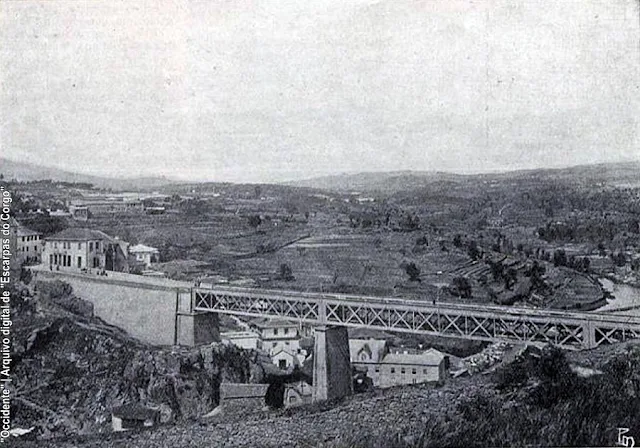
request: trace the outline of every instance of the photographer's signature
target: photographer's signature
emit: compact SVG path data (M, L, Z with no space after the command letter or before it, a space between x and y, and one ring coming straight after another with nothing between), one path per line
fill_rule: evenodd
M630 448L634 448L635 446L635 441L634 437L623 435L629 432L629 428L618 428L618 437L616 445L625 447Z

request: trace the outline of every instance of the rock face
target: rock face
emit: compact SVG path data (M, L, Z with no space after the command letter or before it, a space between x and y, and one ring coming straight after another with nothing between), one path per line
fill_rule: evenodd
M195 418L210 411L219 403L219 386L222 381L249 382L252 369L252 355L234 347L220 344L187 349L169 347L155 348L136 341L120 330L91 317L89 311L70 290L64 289L55 293L64 295L51 300L46 291L22 291L36 305L27 312L17 315L14 320L13 363L14 394L13 423L16 427L35 427L40 438L46 437L110 431L111 409L122 405L136 403L161 411L161 422L172 422Z

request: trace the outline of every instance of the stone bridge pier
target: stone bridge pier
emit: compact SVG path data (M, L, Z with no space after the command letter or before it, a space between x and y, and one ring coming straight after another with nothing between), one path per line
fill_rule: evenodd
M353 394L352 372L351 368L348 335L346 327L330 326L315 327L314 365L313 370L313 393L312 398L314 402L329 400L343 397Z

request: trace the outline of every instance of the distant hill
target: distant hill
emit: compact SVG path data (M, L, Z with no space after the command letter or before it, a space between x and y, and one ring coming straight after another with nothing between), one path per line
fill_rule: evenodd
M288 185L320 189L339 192L359 192L391 194L418 189L437 186L441 187L452 184L497 182L551 180L592 184L601 183L623 187L640 187L640 162L617 163L586 165L556 169L540 169L466 175L440 172L403 171L395 172L370 172L327 176L285 183Z
M99 188L109 188L115 190L144 189L149 189L178 182L164 177L152 177L130 178L106 177L88 175L30 163L23 162L19 162L4 158L0 158L0 173L8 180L15 179L21 181L29 181L50 179L55 181L85 183L89 183Z
M342 192L372 192L391 193L423 187L433 183L463 180L465 176L451 173L429 172L397 171L399 172L369 172L353 174L344 174L320 177L305 180L288 182L287 185Z

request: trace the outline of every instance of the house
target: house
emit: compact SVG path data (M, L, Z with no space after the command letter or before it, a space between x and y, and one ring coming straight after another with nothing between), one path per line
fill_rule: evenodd
M293 353L297 353L300 348L300 340L303 330L299 324L288 320L260 318L250 322L250 327L257 331L261 338L263 349L270 354L273 354L281 348L284 348Z
M306 351L299 348L295 351L285 347L279 347L271 353L271 359L273 363L283 370L291 370L297 367L301 367L307 355Z
M126 243L110 236L100 231L82 228L69 228L45 238L42 256L42 261L53 269L80 270L92 269L118 271L128 271L128 264L126 255Z
M151 264L159 261L159 250L156 248L148 246L142 244L139 244L128 247L129 254L134 258L134 260L139 263L144 264L144 266L148 268Z
M382 359L387 352L387 345L386 340L380 339L369 338L367 339L349 339L349 345L351 362L353 366L362 365L375 364L380 363Z
M16 258L19 264L26 263L39 263L41 259L43 245L42 234L36 231L28 229L15 222L17 226L15 234L16 241L15 251L16 249Z
M385 355L381 362L372 366L368 370L368 376L372 379L375 386L383 388L409 384L415 384L429 382L435 382L443 380L448 376L446 355L434 349L430 349L419 353L411 353L407 351L400 353L389 353Z
M89 212L87 207L85 206L69 206L69 212L72 218L79 221L86 221L88 220Z
M251 350L258 350L262 348L262 342L259 335L254 332L250 331L238 331L236 332L224 332L220 334L221 340L224 342L228 342L234 345L244 349Z
M226 413L240 413L244 414L248 412L257 411L263 409L266 405L266 397L269 384L224 383L220 383L220 402L219 406Z
M123 197L94 197L84 199L72 200L69 205L69 209L86 208L88 217L95 216L134 214L143 213L144 209L143 203L139 199L135 199Z
M313 389L311 385L304 381L301 381L296 383L289 383L285 385L283 404L285 408L293 407L312 402L312 395Z
M125 431L140 428L156 426L160 421L160 411L155 409L151 409L138 404L128 404L112 409L112 430L115 432Z

